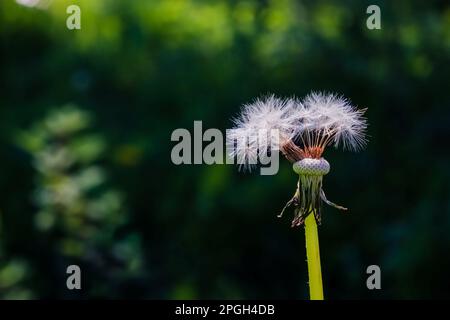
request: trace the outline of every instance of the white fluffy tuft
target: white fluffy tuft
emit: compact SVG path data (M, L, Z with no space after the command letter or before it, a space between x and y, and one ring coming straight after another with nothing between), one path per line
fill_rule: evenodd
M241 168L251 171L252 167L256 165L258 156L263 156L273 151L278 151L278 144L273 142L279 141L281 143L291 138L294 133L298 118L294 108L298 102L294 99L280 99L272 95L260 99L256 99L253 103L244 105L240 115L233 120L235 127L227 132L227 140L228 150L232 150L228 156L237 157L237 161Z
M302 134L304 130L319 132L323 134L328 134L333 136L332 142L337 148L340 144L346 149L357 151L361 149L366 145L367 141L365 137L365 133L367 128L367 121L364 115L366 109L357 109L344 97L329 93L317 92L313 92L305 97L302 103L302 108L306 108L309 114L303 118L303 126L296 129L297 134Z
M346 149L357 151L363 148L367 142L365 135L367 127L367 121L364 115L366 109L356 109L346 98L331 93L313 92L300 101L295 98L281 99L271 95L260 99L256 99L253 103L244 105L240 115L233 120L235 127L227 131L227 149L230 157L236 157L240 168L249 171L256 165L261 156L265 156L270 152L279 151L280 147L300 138L303 144L303 150L307 157L320 157L325 147L331 144L337 147L341 145ZM297 158L306 157L301 153Z

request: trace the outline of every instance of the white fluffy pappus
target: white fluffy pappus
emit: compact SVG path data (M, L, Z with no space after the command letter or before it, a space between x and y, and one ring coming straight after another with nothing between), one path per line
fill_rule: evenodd
M330 145L337 147L341 145L346 149L357 151L363 148L367 142L366 137L367 121L364 115L366 109L357 109L345 98L332 93L318 92L312 92L302 100L295 98L281 99L272 95L257 99L252 103L244 105L239 116L233 120L235 126L227 132L227 149L230 157L236 157L240 168L251 171L252 167L258 164L258 158L266 155L270 152L281 150L288 160L295 162L305 158L321 158L326 147Z
M335 148L341 145L346 149L357 151L363 149L367 142L366 137L367 121L364 115L366 109L358 109L350 103L348 99L331 93L317 92L313 92L302 100L302 108L308 109L308 115L303 118L303 126L296 128L296 135L301 137L305 140L311 138L311 143L324 148L330 144L334 144Z
M265 97L256 99L254 102L244 105L240 114L237 118L233 119L234 127L227 131L227 149L230 150L230 157L237 157L237 162L240 168L251 171L252 167L258 164L258 157L266 156L269 152L278 151L280 145L291 139L292 135L294 134L298 117L295 112L295 107L298 102L294 99L283 99L277 98L273 94Z

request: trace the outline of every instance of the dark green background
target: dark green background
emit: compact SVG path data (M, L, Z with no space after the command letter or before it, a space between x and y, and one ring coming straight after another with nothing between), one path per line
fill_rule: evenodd
M275 217L294 191L296 180L288 162L282 159L280 171L275 177L239 173L234 165L175 166L171 162L171 132L178 127L193 130L193 120L202 120L204 128L227 129L242 104L269 92L281 96L303 96L312 90L326 90L346 95L357 107L367 107L370 141L366 150L356 154L328 148L325 155L332 167L323 184L329 199L350 208L348 215L326 206L320 231L321 253L325 294L328 299L367 299L450 298L450 194L449 181L450 85L450 7L447 1L234 1L164 0L132 1L54 0L48 8L29 8L10 0L1 0L0 5L0 231L0 298L50 298L308 298L303 228L290 229L290 215L281 220ZM111 215L109 209L93 223L82 209L73 220L67 207L48 208L38 203L33 195L42 190L45 179L61 179L58 175L40 173L35 162L45 144L32 149L24 147L23 135L36 136L36 128L59 109L64 115L68 102L85 111L92 121L86 129L45 142L68 146L90 146L95 156L90 164L82 163L64 173L64 181L73 182L77 171L94 163L106 176L101 188L85 194L87 204L109 206L111 201L101 202L101 195L111 189L120 204ZM65 289L66 267L72 263L82 266L82 291L75 292ZM372 264L381 266L382 290L369 291L366 287L366 267ZM382 30L366 29L366 7L372 3L381 7ZM66 29L66 6L77 3L81 9L81 30ZM36 220L40 211L45 211L47 221L60 221L42 231ZM90 132L86 139L77 140L86 130Z

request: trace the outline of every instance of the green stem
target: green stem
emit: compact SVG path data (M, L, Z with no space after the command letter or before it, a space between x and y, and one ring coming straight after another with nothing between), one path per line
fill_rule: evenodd
M316 221L313 212L305 219L305 231L306 243L307 259L309 279L310 296L310 300L324 300L323 291L321 269L320 257L319 244L318 233Z

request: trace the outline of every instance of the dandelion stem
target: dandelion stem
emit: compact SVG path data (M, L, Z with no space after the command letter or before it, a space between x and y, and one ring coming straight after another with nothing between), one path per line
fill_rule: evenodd
M310 296L310 300L324 300L323 293L321 267L320 258L319 243L317 226L314 214L309 214L305 221L305 229L306 243L307 259L309 279Z

